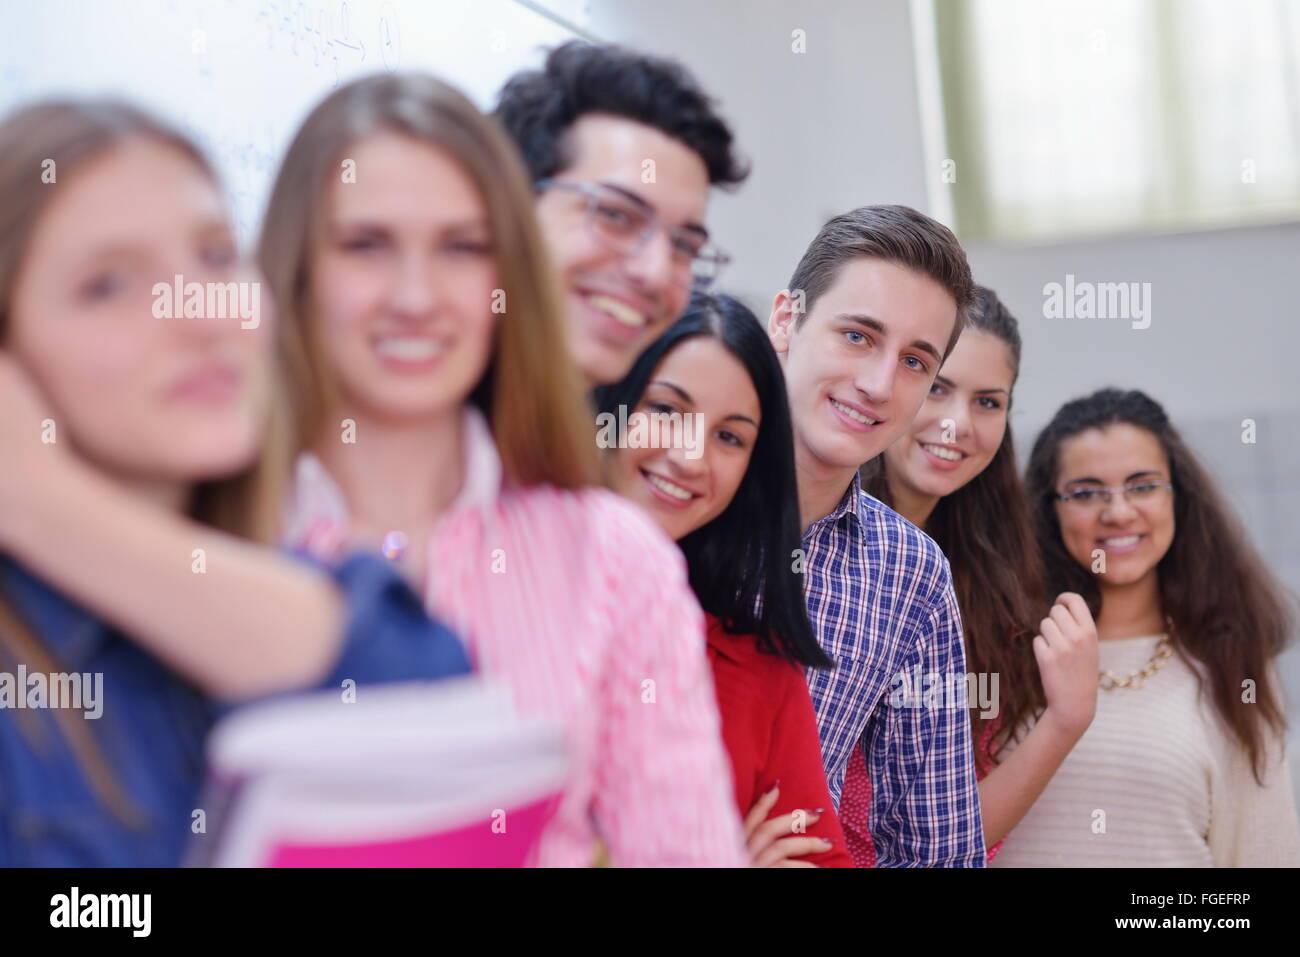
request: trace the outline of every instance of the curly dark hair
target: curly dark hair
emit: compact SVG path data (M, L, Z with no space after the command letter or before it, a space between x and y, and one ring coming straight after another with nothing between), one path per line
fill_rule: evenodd
M736 156L731 129L715 111L714 104L680 63L614 45L595 45L575 39L551 50L542 69L523 71L510 78L499 93L495 113L517 145L534 181L553 176L571 164L565 134L582 115L599 113L618 116L650 126L684 143L704 161L711 185L736 187L749 175L749 165Z

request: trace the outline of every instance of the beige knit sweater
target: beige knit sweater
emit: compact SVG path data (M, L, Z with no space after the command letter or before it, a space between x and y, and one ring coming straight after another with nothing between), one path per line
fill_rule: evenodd
M1256 783L1243 750L1233 744L1211 704L1199 695L1194 672L1175 653L1142 688L1099 689L1095 719L1029 812L1009 835L991 867L1103 867L1124 866L1179 867L1300 866L1300 832L1284 748L1275 739L1263 788ZM1122 677L1143 667L1153 654L1161 636L1100 641L1100 668Z

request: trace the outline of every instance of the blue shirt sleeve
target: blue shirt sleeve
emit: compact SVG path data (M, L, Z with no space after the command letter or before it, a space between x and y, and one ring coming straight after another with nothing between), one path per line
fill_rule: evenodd
M433 679L468 674L472 669L464 646L446 626L430 618L417 594L386 560L376 555L356 554L328 570L342 593L347 614L341 655L330 675L322 682L322 687L337 687L348 678L360 684L404 680Z
M877 854L877 867L986 867L986 859L969 719L965 698L950 702L940 693L936 701L927 697L901 707L885 707L885 719L868 730L867 757L874 781L879 783L868 818ZM923 676L937 678L937 688L956 687L965 692L965 682L956 683L966 672L959 611L950 578L945 567L937 603L924 615L917 644L902 670L903 676Z

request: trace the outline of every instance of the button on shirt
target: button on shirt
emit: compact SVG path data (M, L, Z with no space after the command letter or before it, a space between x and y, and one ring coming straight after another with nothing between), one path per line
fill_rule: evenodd
M863 489L857 474L836 509L810 526L803 535L805 590L809 615L821 645L836 661L835 671L809 670L808 677L832 799L839 805L847 764L856 744L863 745L874 788L868 819L879 867L985 866L985 853L968 716L965 707L918 706L900 691L931 675L948 685L946 676L966 673L960 618L947 560L933 540Z

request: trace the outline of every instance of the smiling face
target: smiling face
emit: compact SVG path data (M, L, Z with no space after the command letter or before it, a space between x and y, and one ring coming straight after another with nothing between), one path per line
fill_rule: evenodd
M653 372L636 413L697 413L702 416L700 455L692 459L685 448L620 449L617 454L616 491L642 506L675 541L715 519L729 506L746 474L761 424L760 402L744 365L717 340L697 335L680 343L665 356Z
M1010 393L1015 376L1009 347L995 335L970 326L964 330L944 364L908 432L885 451L886 471L891 486L900 485L913 495L934 498L950 494L977 477L991 462L1005 436Z
M493 293L498 281L487 212L480 196L464 170L441 150L405 136L382 132L353 145L346 154L356 162L356 183L334 182L330 189L324 234L312 263L312 304L324 351L335 373L345 402L376 417L423 420L457 412L488 367L494 343Z
M1099 585L1114 587L1133 585L1156 573L1156 567L1170 547L1175 530L1172 492L1157 490L1129 503L1123 494L1113 494L1110 503L1100 507L1059 501L1055 505L1064 547L1081 566L1092 569L1096 548L1105 551L1105 571L1098 575ZM1077 489L1170 482L1170 465L1156 436L1144 429L1125 423L1116 423L1100 429L1089 429L1061 442L1055 489L1062 493Z
M538 215L553 262L565 286L571 353L591 384L608 384L623 378L640 352L685 308L691 289L691 264L674 255L668 236L661 230L636 252L618 251L588 226L586 197L570 188L544 190L537 204ZM573 161L553 178L564 183L600 184L611 201L608 216L653 214L670 228L686 228L707 236L703 228L710 180L703 160L687 145L648 125L602 113L582 116L566 134L566 148ZM653 182L644 182L648 161L653 161Z
M899 265L874 258L858 258L843 265L829 288L814 302L804 322L796 329L789 295L778 293L768 330L784 367L796 439L796 455L802 468L826 472L853 471L885 449L908 429L931 387L957 317L956 301L942 286L925 275Z
M59 181L58 192L35 225L14 283L7 343L54 406L57 426L90 462L123 482L174 485L224 477L247 468L256 454L268 401L274 324L263 319L257 328L241 328L240 318L155 318L155 283L171 286L178 273L185 283L255 282L259 277L239 259L218 187L192 159L173 147L139 137L114 148ZM183 298L173 314L182 315Z

